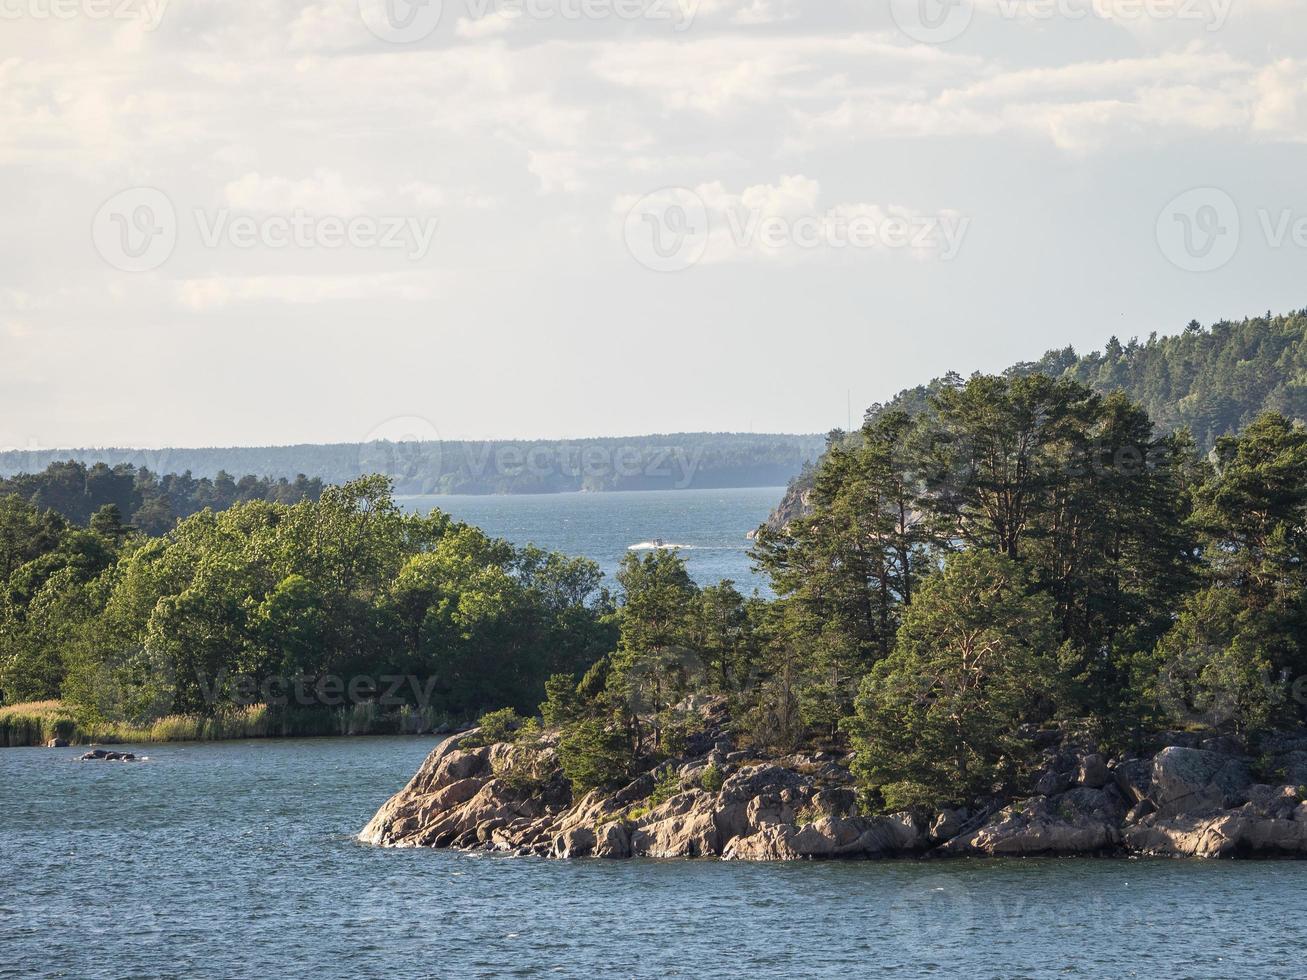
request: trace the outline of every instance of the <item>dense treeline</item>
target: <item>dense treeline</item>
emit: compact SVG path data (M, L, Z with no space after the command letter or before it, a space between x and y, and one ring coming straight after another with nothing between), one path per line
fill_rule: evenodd
M289 505L256 500L190 516L163 537L149 537L123 524L112 504L94 514L85 530L13 496L0 499L0 692L7 703L62 698L86 724L143 724L166 715L215 716L260 702L307 708L368 702L387 707L414 706L457 717L495 704L532 705L550 674L587 666L611 644L612 628L599 570L592 562L513 547L440 514L409 515L394 506L386 479L375 477L324 490L320 500Z
M1110 338L1104 349L1080 357L1072 347L1047 352L1039 361L1016 364L1003 374L1010 379L1035 374L1078 381L1102 395L1120 391L1142 406L1160 432L1189 431L1201 453L1211 451L1219 438L1243 431L1261 412L1274 411L1294 420L1307 421L1307 314L1307 309L1284 316L1271 316L1217 322L1206 329L1194 320L1180 335L1160 338L1154 333L1145 341ZM869 419L884 411L920 412L937 392L956 384L959 376L952 374L900 393L885 405L873 405L867 412ZM771 522L777 526L803 511L802 497L812 489L815 468L807 468L796 477ZM856 443L860 433L832 432L828 443Z
M323 482L300 474L293 481L248 475L237 479L220 470L213 479L194 477L189 473L158 475L125 463L112 467L101 461L89 465L73 460L52 462L40 473L21 473L8 479L0 479L0 496L15 495L40 511L51 510L77 525L85 527L97 511L111 505L123 519L146 534L159 535L171 529L177 521L205 509L224 510L238 503L258 500L289 504L316 499L322 494Z
M811 513L781 529L761 529L754 554L779 595L775 601L745 600L729 584L698 590L673 554L627 559L618 648L579 681L553 678L542 713L564 727L559 753L578 790L623 777L639 755L677 755L692 723L689 695L725 695L743 735L761 752L783 752L811 744L857 749L855 769L871 804L888 807L969 803L1015 789L1031 774L1038 728L1060 724L1119 748L1176 725L1237 734L1302 723L1307 663L1307 430L1276 413L1263 413L1240 435L1219 438L1209 459L1198 453L1187 431L1160 435L1145 411L1119 392L1104 396L1075 381L1032 373L955 379L934 387L916 412L886 410L870 418L857 445L834 445L815 474Z
M398 494L495 494L775 486L783 486L821 453L824 438L814 435L699 433L549 441L543 440L467 442L439 440L428 425L414 423L412 436L397 435L394 442L251 448L136 450L114 449L0 452L0 474L36 471L71 458L89 464L102 462L116 468L128 465L151 471L186 471L217 481L224 472L250 473L274 480L289 474L314 473L326 483L341 484L376 472L390 477Z
M855 769L869 805L894 809L999 800L1031 780L1041 731L1053 725L1123 749L1174 726L1237 735L1303 724L1307 690L1307 428L1278 413L1266 412L1203 455L1187 431L1164 432L1128 397L1034 371L939 382L910 410L894 408L871 414L857 440L834 444L814 472L810 514L759 532L754 553L777 598L745 597L729 582L700 588L673 551L627 556L610 597L594 564L497 542L440 514L406 515L394 505L384 476L326 489L320 500L287 505L257 501L192 515L163 537L145 537L107 506L83 530L16 497L0 498L0 571L5 581L0 631L0 686L9 702L59 696L85 719L148 719L166 713L216 715L305 686L309 706L348 686L350 697L380 702L382 677L405 678L400 699L464 717L494 705L482 737L537 739L543 723L555 728L558 758L577 791L622 781L655 759L680 756L697 736L702 696L725 698L741 740L763 755L814 746L856 750ZM522 721L540 699L540 721Z

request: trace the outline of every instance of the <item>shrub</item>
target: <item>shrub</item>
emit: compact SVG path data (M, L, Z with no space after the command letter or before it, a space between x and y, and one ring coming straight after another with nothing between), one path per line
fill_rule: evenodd
M682 719L669 719L664 722L661 728L659 739L659 747L662 753L669 757L675 758L683 755L686 750L689 733L689 726Z
M719 767L714 763L710 763L703 771L700 778L701 787L708 793L716 794L720 792L724 783L724 775Z
M667 767L657 777L653 791L650 798L652 805L656 808L681 792L681 786L679 777L674 769Z
M814 803L810 803L800 808L796 813L796 822L797 826L802 827L814 823L825 815L823 811Z
M561 767L578 796L629 777L633 756L628 739L619 731L612 730L600 719L591 719L578 722L564 729L558 745L558 754Z
M539 719L529 718L524 721L513 736L514 743L518 745L531 746L539 742L543 734L543 728Z
M521 727L524 721L513 708L504 708L499 710L485 713L480 718L478 722L479 731L473 736L468 736L463 743L467 747L476 747L512 741L514 733Z
M546 700L540 704L540 710L545 725L552 727L559 727L578 720L584 713L584 706L577 692L577 686L573 676L566 674L554 674L545 681Z
M510 753L492 760L491 767L495 777L511 788L520 792L530 794L542 789L549 779L550 769L543 753L527 750Z

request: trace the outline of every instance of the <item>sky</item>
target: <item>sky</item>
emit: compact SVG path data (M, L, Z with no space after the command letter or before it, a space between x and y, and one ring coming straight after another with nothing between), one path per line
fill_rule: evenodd
M1086 353L1107 341L1307 305L1307 20L1295 0L351 0L0 0L0 448L251 445L355 441L417 430L445 438L548 438L686 431L824 432L902 388L950 371L994 370L1069 344Z

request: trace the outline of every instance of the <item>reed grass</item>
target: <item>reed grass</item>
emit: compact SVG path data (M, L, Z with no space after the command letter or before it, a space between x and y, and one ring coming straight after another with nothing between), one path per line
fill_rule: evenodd
M121 723L82 725L69 707L58 701L43 701L0 707L0 746L14 747L44 745L57 736L76 746L91 743L205 741L263 738L362 735L412 735L430 732L449 718L429 708L422 709L405 706L385 712L372 702L337 708L272 707L261 704L233 709L215 716L169 715L140 726Z

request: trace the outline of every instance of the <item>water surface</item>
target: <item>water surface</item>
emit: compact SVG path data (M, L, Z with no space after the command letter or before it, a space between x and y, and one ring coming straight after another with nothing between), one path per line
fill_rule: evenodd
M765 580L752 571L747 534L763 523L784 494L784 487L768 488L487 496L412 496L396 498L401 506L419 511L438 508L493 535L520 545L529 544L595 560L610 578L626 554L660 539L667 544L683 545L681 552L691 575L703 586L730 577L746 595L756 587L765 590Z
M437 739L373 738L138 746L151 760L142 764L74 763L75 750L0 749L0 977L308 976L489 977L860 977L865 976L1290 978L1305 975L1307 863L1078 860L879 862L773 865L702 862L565 862L417 850L388 851L361 845L353 837L378 806L407 780Z

